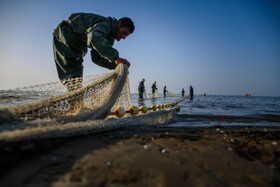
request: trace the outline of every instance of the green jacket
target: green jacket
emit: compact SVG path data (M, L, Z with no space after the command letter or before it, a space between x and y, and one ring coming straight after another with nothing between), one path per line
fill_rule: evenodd
M157 89L156 84L153 84L152 87L152 93L154 93Z
M119 58L119 54L117 50L112 47L113 46L116 34L116 27L117 19L110 17L104 17L99 15L87 13L75 13L70 16L67 21L71 26L72 30L83 44L90 48L91 48L98 52L101 57L106 59L110 61L111 63L115 64L115 59Z

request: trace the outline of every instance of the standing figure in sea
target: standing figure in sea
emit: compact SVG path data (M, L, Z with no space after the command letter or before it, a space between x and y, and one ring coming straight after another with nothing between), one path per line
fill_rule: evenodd
M182 93L182 97L184 97L185 92L184 87L181 92Z
M189 99L192 100L193 100L194 93L193 92L193 88L190 84L189 95Z
M151 88L152 88L152 97L155 98L156 91L157 89L156 85L156 81L154 81L154 82Z
M166 97L166 93L169 91L166 90L166 86L164 86L163 93L164 97Z
M94 63L108 69L115 69L118 64L122 63L130 66L130 62L123 58L119 58L119 53L113 46L115 40L119 41L125 38L134 32L135 27L133 22L129 17L124 17L118 20L112 17L104 17L100 15L88 13L73 13L67 20L63 20L56 28L53 33L53 47L54 57L58 74L60 80L68 89L68 91L76 90L82 87L83 67L83 57L86 55L88 48L91 48L91 58ZM80 103L82 103L82 95L77 97ZM71 106L76 105L75 102L70 104Z
M145 86L144 85L145 80L143 77L142 81L139 82L138 90L139 94L139 99L143 99L143 95L145 90Z

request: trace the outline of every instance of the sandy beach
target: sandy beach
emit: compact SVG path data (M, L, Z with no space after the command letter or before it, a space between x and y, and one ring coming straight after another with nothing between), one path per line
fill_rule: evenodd
M1 159L1 171L0 186L129 186L280 186L280 128L250 127L224 128L194 128L159 126L138 126L136 127L127 127L105 132L96 133L85 136L49 139L8 144L1 143L0 155Z

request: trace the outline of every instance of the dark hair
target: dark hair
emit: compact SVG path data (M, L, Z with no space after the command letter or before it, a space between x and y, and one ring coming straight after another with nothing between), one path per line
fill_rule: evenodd
M121 21L121 23L120 27L127 27L129 29L131 33L133 33L135 28L133 21L129 18L128 17L125 17L121 18L117 21Z

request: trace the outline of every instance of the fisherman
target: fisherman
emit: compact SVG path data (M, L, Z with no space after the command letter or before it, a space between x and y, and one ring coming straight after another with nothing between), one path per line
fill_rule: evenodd
M155 80L152 86L152 94L153 96L151 97L155 98L155 93L157 89L156 85L156 81Z
M193 100L193 94L194 96L193 92L193 88L190 84L189 95L189 99L192 100Z
M53 47L54 57L59 78L62 83L67 87L68 91L73 91L82 87L83 67L83 57L86 55L88 48L91 48L91 58L94 63L102 67L109 69L115 69L118 64L122 63L130 66L130 62L125 59L119 57L118 51L112 47L115 40L119 41L125 38L134 32L134 24L130 18L124 17L118 20L116 18L108 17L104 17L99 15L88 13L73 13L67 20L63 20L56 28L53 33ZM68 99L70 106L70 110L76 111L75 110L83 107L83 92L70 99Z
M164 97L166 97L166 93L169 91L166 90L166 86L165 85L163 91Z
M81 87L83 72L83 57L86 55L88 48L91 48L91 58L94 63L108 69L115 69L118 64L122 63L130 66L130 62L125 59L119 57L118 51L112 47L115 40L119 41L125 38L134 32L134 24L130 18L124 17L118 20L116 18L108 17L104 17L99 15L88 13L73 13L68 19L61 22L56 28L53 33L53 45L54 57L59 78L64 85L69 85L69 78L81 78L74 82L74 87L67 86L69 91L77 89Z
M138 88L139 95L139 99L143 99L143 94L145 90L145 86L144 85L145 80L143 77L142 81L140 81Z

